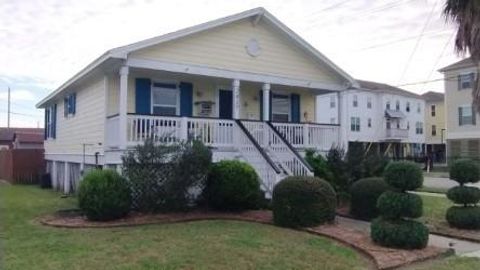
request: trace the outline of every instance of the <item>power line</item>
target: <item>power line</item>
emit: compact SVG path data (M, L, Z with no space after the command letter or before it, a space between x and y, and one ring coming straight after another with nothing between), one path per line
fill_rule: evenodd
M412 59L415 53L424 34L426 29L428 26L432 17L434 11L436 7L437 2L435 2L430 12L418 38L412 51L409 57L402 73L399 82L401 82L402 81L404 77Z
M429 83L441 81L454 81L458 80L458 75L454 75L454 76L447 77L435 79L429 80L420 81L407 83L403 84L395 85L395 87L409 86L416 85L424 84ZM473 74L477 74L476 72L472 72Z
M433 65L432 69L429 74L427 78L428 81L430 79L438 64L440 60L443 56L447 48L455 34L455 32L452 32L449 38L445 44L440 54L437 58L434 65Z
M14 112L10 111L10 114L15 115L24 116L28 117L37 118L42 117L41 115L37 115L29 114ZM0 110L0 112L7 113L9 112L6 110Z

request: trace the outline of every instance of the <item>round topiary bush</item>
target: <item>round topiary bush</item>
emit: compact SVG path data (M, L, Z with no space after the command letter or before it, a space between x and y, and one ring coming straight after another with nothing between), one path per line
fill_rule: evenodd
M397 162L393 162L389 163L385 169L384 176L385 181L391 186L402 191L413 190L422 187L423 183L423 175L422 171L419 166L412 162L404 161Z
M385 177L385 181L389 184L391 190L385 192L377 199L377 206L379 210L380 216L371 223L371 237L374 242L384 246L408 249L424 248L428 242L429 230L425 225L411 219L421 217L423 210L423 200L416 194L407 193L406 191L415 189L422 186L423 182L423 177L422 172L418 166L411 162L402 162L391 162L386 168L384 173Z
M130 210L131 206L131 193L128 182L116 172L112 170L93 170L86 175L80 184L78 195L78 199L79 207L90 220L100 221L104 221L116 219L126 216Z
M404 217L411 218L417 218L423 215L423 202L420 196L415 194L407 193L403 193L390 191L386 191L378 198L377 205L380 215L386 218L393 219Z
M450 175L450 179L457 181L461 185L468 183L475 183L480 181L480 168L478 164L472 160L466 159L460 159L455 161L454 161L450 168L449 173Z
M451 226L462 229L480 229L480 207L469 207L453 206L447 210L446 219Z
M460 159L453 162L450 168L450 178L458 182L461 186L454 187L448 190L447 197L455 203L463 205L463 207L459 206L454 206L448 209L446 215L446 219L450 226L462 229L480 229L480 208L476 205L480 200L480 189L476 187L465 186L466 183L477 183L480 179L480 169L478 164L472 160L464 159Z
M207 200L208 205L215 209L221 210L238 211L256 208L261 199L260 180L254 169L249 164L235 160L225 160L214 164L211 169L204 192L205 199Z
M402 219L393 221L380 218L376 218L371 224L371 237L374 242L387 247L407 249L421 249L427 246L429 235L429 230L420 222L412 220L404 220Z
M367 220L369 220L378 216L377 200L380 195L387 190L388 190L388 186L382 178L376 177L371 178L367 178L361 179L357 181L351 186L350 191L351 198L350 199L350 213L356 218Z
M457 186L448 190L447 194L446 194L448 199L452 201L456 204L461 204L465 206L472 204L477 204L480 200L480 189L476 188L477 187L463 186Z
M273 190L272 203L274 224L285 227L309 227L318 225L327 222L333 221L335 217L336 199L336 195L334 190L330 184L324 180L315 177L301 176L292 176L284 179L277 184Z

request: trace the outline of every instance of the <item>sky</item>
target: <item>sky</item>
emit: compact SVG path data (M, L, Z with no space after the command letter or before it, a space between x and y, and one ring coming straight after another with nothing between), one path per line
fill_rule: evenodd
M26 127L43 126L43 111L35 108L36 103L100 55L109 49L163 34L260 6L265 8L354 78L381 82L401 87L419 94L429 91L443 92L442 76L437 69L462 59L453 50L454 25L445 21L442 11L445 0L267 0L263 1L241 0L225 0L221 1L205 0L75 0L0 0L0 127L7 124L7 88L11 88L11 126ZM435 82L417 83L431 80Z

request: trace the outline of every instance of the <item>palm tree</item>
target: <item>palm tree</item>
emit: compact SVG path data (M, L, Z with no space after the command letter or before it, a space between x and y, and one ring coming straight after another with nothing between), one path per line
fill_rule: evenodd
M477 68L477 73L475 86L472 92L473 100L473 107L475 107L477 111L480 111L480 83L479 79L480 71L480 0L446 0L443 12L447 20L450 20L456 24L457 28L455 42L455 49L458 55L464 55L468 52Z

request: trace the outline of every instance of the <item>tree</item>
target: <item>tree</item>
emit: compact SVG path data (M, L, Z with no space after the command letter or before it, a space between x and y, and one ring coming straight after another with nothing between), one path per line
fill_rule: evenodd
M471 56L471 58L476 66L478 75L480 72L480 14L480 1L476 0L446 0L445 6L443 12L447 20L450 20L456 24L457 29L455 41L455 49L457 53L463 55L468 52ZM472 91L473 101L473 106L480 112L480 88L479 77L477 74L474 90Z

